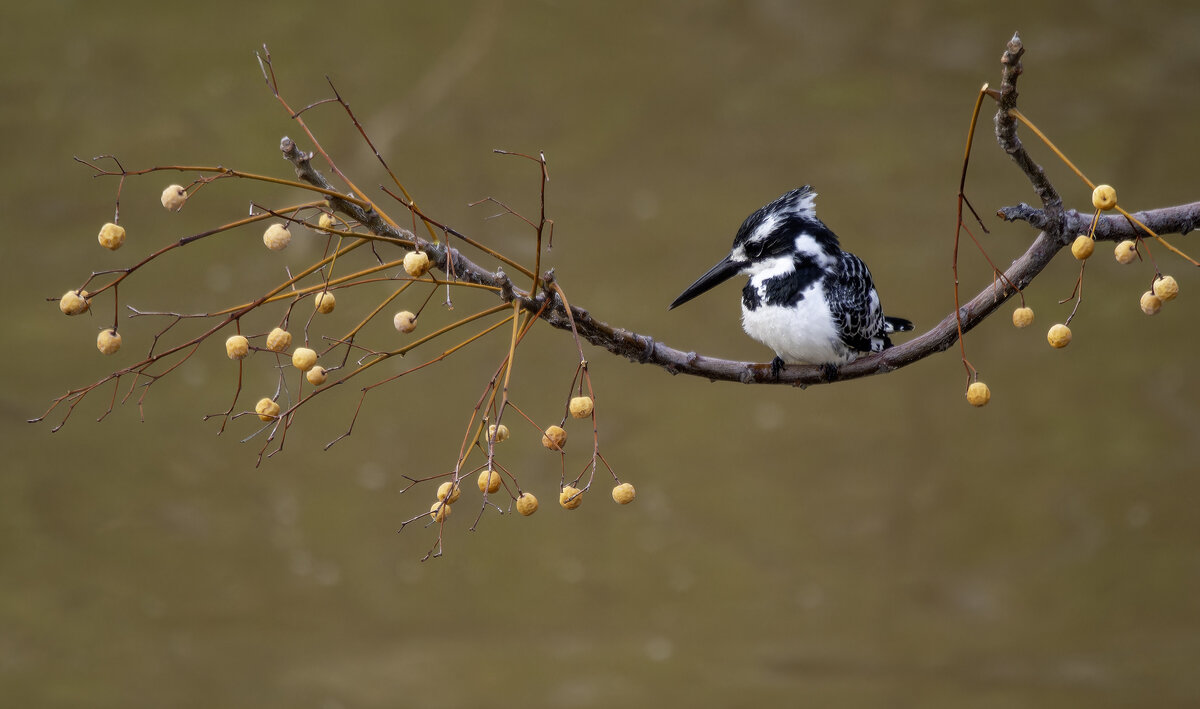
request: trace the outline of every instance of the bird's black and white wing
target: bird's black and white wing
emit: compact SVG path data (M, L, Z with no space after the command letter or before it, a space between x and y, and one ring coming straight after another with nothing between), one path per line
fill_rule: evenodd
M881 303L866 264L853 254L842 251L840 257L837 272L827 280L827 297L835 327L839 330L842 342L852 350L862 353L881 351L892 345L887 335Z

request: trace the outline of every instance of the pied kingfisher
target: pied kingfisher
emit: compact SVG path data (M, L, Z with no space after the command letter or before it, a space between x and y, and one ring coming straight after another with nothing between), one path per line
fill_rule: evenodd
M888 335L914 328L909 320L885 316L869 271L862 259L840 249L837 236L817 218L814 205L816 194L809 185L791 191L751 214L738 229L730 253L680 294L668 308L673 309L739 273L750 277L742 292L742 325L747 334L771 348L777 354L771 363L773 376L777 377L787 363L822 365L827 379L836 375L836 368L866 353L879 352L893 345Z

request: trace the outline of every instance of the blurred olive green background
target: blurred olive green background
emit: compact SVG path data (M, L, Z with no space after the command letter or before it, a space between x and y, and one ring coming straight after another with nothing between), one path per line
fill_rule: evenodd
M532 214L536 208L536 169L490 150L546 151L555 248L547 257L573 301L603 319L688 350L753 360L770 356L738 328L738 285L729 284L669 315L665 304L723 254L745 214L793 186L815 184L823 218L872 267L888 310L927 328L951 311L954 200L969 112L981 82L998 82L998 56L1017 28L1027 44L1022 106L1092 178L1117 185L1123 204L1137 209L1196 200L1200 9L1193 3L1076 3L1061 8L953 2L795 3L213 3L8 3L0 13L4 326L7 348L0 484L0 692L7 706L71 707L862 706L980 707L1195 706L1200 700L1200 533L1195 353L1199 282L1181 261L1153 248L1183 293L1152 320L1136 308L1153 267L1119 267L1099 248L1068 350L1050 351L1043 331L1064 318L1077 267L1061 258L1027 292L1038 322L1017 332L1004 311L967 337L970 357L994 392L986 410L965 405L963 369L954 350L890 375L808 390L711 384L590 351L604 455L640 495L627 509L611 504L606 480L571 514L553 504L558 465L526 427L503 450L503 460L544 503L532 519L489 513L472 533L473 502L449 519L446 557L421 564L434 530L397 527L433 499L429 486L400 496L404 476L439 474L452 466L470 410L507 346L502 335L369 396L352 438L322 453L355 411L356 387L330 393L292 429L286 449L258 469L245 418L220 437L200 416L226 408L237 373L215 340L148 394L143 424L132 402L96 424L112 389L91 395L61 432L25 423L59 394L136 359L154 333L151 322L124 323L125 349L111 360L96 353L93 336L112 316L112 299L98 299L91 315L67 320L48 301L98 269L118 267L174 239L245 215L251 198L281 206L298 194L229 182L205 189L178 215L157 206L165 174L129 181L120 203L130 242L116 255L96 246L96 229L111 218L116 181L94 179L70 157L115 153L131 168L173 163L218 164L290 178L276 145L299 131L266 91L253 52L266 42L294 107L326 97L328 73L427 212L524 259L531 255L528 230L467 203L490 195ZM282 258L262 250L256 228L193 246L131 279L121 301L146 309L197 310L242 302L318 252L306 234ZM556 419L575 364L570 338L543 329L520 350L514 400L539 420ZM994 145L985 115L968 189L983 214L1035 196ZM329 105L307 114L328 148L365 189L386 180L342 114ZM999 264L1019 255L1034 233L990 219L986 243ZM1035 146L1071 206L1086 206L1089 193ZM243 403L271 390L269 363L256 356ZM976 253L965 250L963 279L972 293L990 280ZM339 328L378 299L339 293ZM570 466L582 465L587 428L575 424ZM432 305L431 324L470 311L465 295L452 315ZM397 337L384 322L370 333L381 346Z

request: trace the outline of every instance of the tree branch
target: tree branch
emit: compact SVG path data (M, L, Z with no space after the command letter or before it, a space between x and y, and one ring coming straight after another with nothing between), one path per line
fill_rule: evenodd
M393 226L375 212L350 201L330 197L331 206L355 219L375 234L411 240L419 244L437 267L445 272L448 255L457 279L499 288L502 301L515 301L556 328L570 330L573 322L579 337L598 347L638 363L659 365L671 373L691 375L717 381L804 386L858 378L890 372L945 350L957 342L958 330L955 313L950 313L931 329L907 342L843 365L831 376L826 368L810 365L789 365L775 377L770 364L727 360L675 349L648 336L615 327L595 318L585 309L572 306L569 318L564 304L553 290L533 293L516 288L502 270L488 271L448 245L420 241L412 232ZM1074 235L1086 232L1092 216L1063 210L1063 200L1042 169L1026 151L1016 133L1017 122L1011 114L1017 103L1016 82L1022 71L1021 59L1024 49L1015 33L1002 57L1002 83L999 92L988 92L999 102L994 122L997 142L1023 172L1042 201L1042 210L1023 204L998 210L998 216L1009 221L1022 220L1041 230L1026 252L1012 263L1004 276L981 290L959 312L963 333L978 325L1017 291L1030 283ZM1158 234L1186 233L1200 224L1200 202L1142 212L1135 215ZM325 190L334 188L311 164L311 155L300 151L292 140L285 137L280 145L285 158L292 162L300 179ZM1096 238L1115 241L1145 234L1121 215L1102 216L1096 229ZM438 225L449 234L466 238L446 226ZM547 282L553 283L553 274L547 274Z
M1002 68L1002 80L997 112L994 119L995 133L1000 148L1005 151L1024 173L1041 200L1045 209L1046 223L1045 230L1058 235L1064 234L1062 227L1063 202L1061 196L1050 182L1043 169L1029 155L1016 133L1017 120L1010 112L1016 108L1018 95L1016 88L1017 79L1024 70L1021 61L1024 51L1018 32L1013 34L1001 58Z
M1200 201L1188 204L1138 212L1132 215L1158 234L1186 234L1200 225ZM1099 217L1095 232L1096 240L1117 241L1147 237L1147 233L1120 214ZM1047 229L1051 220L1046 211L1023 203L1014 206L1001 208L996 215L1007 221L1024 221L1039 229ZM1064 238L1087 233L1093 217L1092 213L1081 213L1075 210L1068 210L1062 214L1063 222L1062 232Z

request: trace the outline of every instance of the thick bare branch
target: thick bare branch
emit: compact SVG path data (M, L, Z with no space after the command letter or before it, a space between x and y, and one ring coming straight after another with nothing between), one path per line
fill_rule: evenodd
M1063 200L1049 180L1041 166L1036 163L1024 148L1016 132L1016 119L1010 112L1016 108L1018 95L1016 88L1017 79L1023 71L1021 60L1024 50L1018 33L1014 33L1002 56L1002 80L997 112L994 119L995 133L999 146L1005 151L1024 173L1041 200L1046 214L1045 230L1057 235L1063 235L1062 222Z
M1186 234L1200 225L1200 202L1134 213L1133 216L1158 234ZM1100 216L1095 231L1096 240L1117 241L1146 237L1146 232L1118 213ZM1024 221L1039 229L1047 229L1051 221L1046 211L1022 203L1015 206L1001 208L996 215L1007 221ZM1063 239L1071 239L1075 235L1088 233L1093 215L1068 209L1063 215Z

